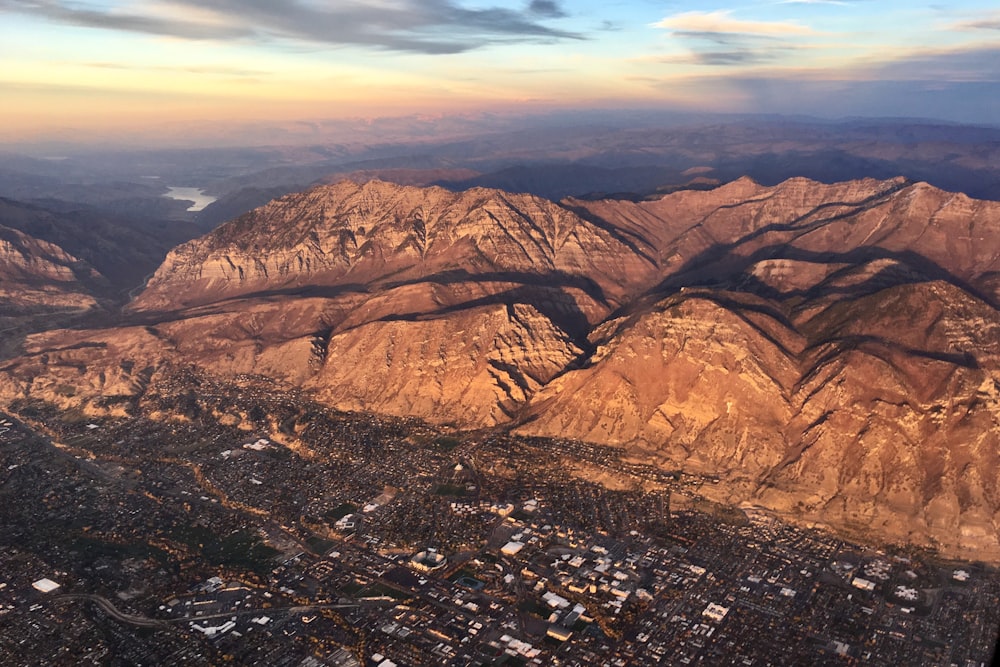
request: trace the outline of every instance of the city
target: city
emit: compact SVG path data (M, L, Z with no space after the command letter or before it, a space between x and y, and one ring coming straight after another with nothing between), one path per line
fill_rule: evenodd
M416 421L338 413L248 376L237 389L197 377L197 392L182 390L193 378L186 376L170 391L121 409L121 417L94 419L38 401L21 401L0 417L0 572L0 652L14 664L105 664L111 657L129 664L364 665L614 665L940 664L967 667L989 663L1000 622L1000 575L984 564L945 562L932 553L888 545L859 545L827 532L788 525L760 510L721 507L700 499L697 489L713 480L621 461L616 449L567 441L513 437L501 430L453 434Z

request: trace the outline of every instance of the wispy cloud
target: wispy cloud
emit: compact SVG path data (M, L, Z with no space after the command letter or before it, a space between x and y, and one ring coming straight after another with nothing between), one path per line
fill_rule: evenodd
M550 42L569 39L583 39L582 35L545 25L544 21L563 18L567 14L556 0L532 0L521 12L500 7L469 8L454 0L398 0L374 3L357 0L342 0L321 5L303 0L172 0L147 0L140 8L146 11L122 10L61 0L0 0L0 12L14 12L39 17L62 24L198 40L213 39L238 39L264 41L279 39L301 41L330 46L356 45L386 50L435 54L458 53L497 43ZM182 11L169 13L162 11L169 6Z
M733 18L731 11L720 10L711 12L692 11L679 13L665 18L653 24L654 27L666 29L675 32L709 34L734 34L764 36L780 36L813 35L817 33L811 28L794 21L758 21Z
M997 103L996 115L1000 116L1000 56L1000 46L947 50L931 50L909 54L896 60L875 65L867 69L858 70L862 75L872 80L882 80L936 83L989 83L996 86L994 97Z
M532 0L528 6L528 11L532 14L546 18L562 18L567 16L566 12L562 9L558 3L552 0Z
M229 39L251 37L255 31L247 27L231 24L207 23L182 19L116 11L57 0L0 0L0 12L11 12L40 17L58 23L82 27L88 27L164 36L176 36L194 40L209 39Z
M996 14L990 17L957 23L949 26L950 29L964 31L978 31L982 30L993 31L1000 31L1000 14Z
M730 11L695 12L680 13L664 18L653 26L669 30L672 38L679 40L687 47L689 53L658 59L661 63L699 65L717 67L740 67L776 62L800 46L795 42L819 34L810 27L793 21L761 21L736 19Z
M689 53L672 56L666 56L656 59L656 62L665 64L688 65L717 66L742 66L772 63L781 58L784 54L781 49L767 49L735 48L728 50L704 51L693 51Z
M949 51L925 50L902 54L894 58L841 69L811 68L762 68L732 76L686 76L680 79L669 73L658 79L645 77L641 83L670 92L683 88L693 92L698 100L718 101L719 110L737 107L746 112L787 113L793 108L795 112L823 116L917 116L965 122L1000 124L1000 47L957 48Z

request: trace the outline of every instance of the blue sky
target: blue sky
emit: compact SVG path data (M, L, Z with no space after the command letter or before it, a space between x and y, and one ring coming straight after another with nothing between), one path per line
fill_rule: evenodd
M731 112L761 112L837 116L870 115L937 117L960 121L1000 124L1000 8L995 3L967 0L930 4L883 0L785 0L726 2L630 0L284 0L0 0L0 88L3 92L1 139L122 126L152 126L167 121L286 120L480 111L642 107Z

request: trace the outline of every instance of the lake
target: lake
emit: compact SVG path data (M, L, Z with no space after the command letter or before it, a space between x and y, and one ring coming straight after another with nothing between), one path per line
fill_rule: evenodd
M214 202L218 198L205 194L203 189L192 187L174 187L170 186L167 193L162 196L178 200L185 200L195 202L186 210L190 212L201 211L210 204Z

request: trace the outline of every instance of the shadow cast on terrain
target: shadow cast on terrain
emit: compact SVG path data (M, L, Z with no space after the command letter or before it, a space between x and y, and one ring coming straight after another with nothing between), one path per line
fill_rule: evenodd
M872 355L871 347L881 348L906 355L949 364L971 370L979 370L981 366L976 356L970 352L946 352L923 350L905 346L880 336L868 335L851 335L847 336L834 337L820 341L810 346L810 350L826 345L834 345L837 349L835 354L840 354L846 351L856 350ZM873 354L885 361L889 361L880 355Z
M587 276L569 274L564 272L530 273L511 271L504 271L480 273L471 273L464 269L454 269L403 281L381 283L379 286L386 289L394 289L398 287L428 282L443 285L466 283L482 283L499 282L519 284L523 286L570 288L580 289L592 299L603 306L611 307L602 287L593 279Z
M878 336L868 335L855 335L827 339L816 343L808 348L805 353L824 347L830 348L811 361L808 367L801 370L799 378L792 389L792 393L797 393L808 383L817 377L821 370L838 359L843 363L844 355L851 352L857 352L879 360L897 373L905 377L911 377L910 373L901 368L894 356L898 355L921 358L927 360L951 365L954 369L979 370L981 366L977 358L971 352L950 353L915 349ZM814 389L810 394L818 390Z
M536 286L522 286L444 307L435 310L387 315L377 320L386 322L397 321L418 321L431 320L452 314L485 306L505 305L509 308L517 304L531 305L573 339L578 346L585 342L590 326L589 320L573 298L557 286L552 286L541 291Z
M798 289L782 290L765 282L756 276L749 274L741 275L734 286L737 291L751 293L776 302L800 301L808 306L815 301L831 297L847 300L851 300L870 295L891 287L927 282L929 278L912 271L907 274L895 267L885 268L873 274L863 281L839 286L830 283L857 270L859 266L851 266L832 273L825 279L806 289Z
M794 232L793 238L771 248L782 248L799 237L828 224L855 216L884 202L893 194L908 186L909 182L903 182L888 188L858 202L826 202L815 207L808 212L790 221L765 225L731 242L713 245L689 260L661 284L667 285L675 281L697 279L707 268L718 269L722 260L727 259L738 261L744 258L731 254L738 248L770 233ZM818 218L805 224L804 223L823 211L834 207L839 208L851 206L851 210L841 212L831 216ZM716 211L724 209L736 209L753 201L745 201L718 207Z
M274 300L288 297L333 299L351 293L365 294L370 292L368 286L357 283L331 286L307 285L252 292L226 297L216 301L170 310L142 311L126 311L115 322L110 322L102 328L114 328L122 326L155 326L186 319L224 314L233 312L232 305L242 302L257 300Z
M749 255L728 254L735 248L728 244L721 253L710 249L690 261L688 267L680 270L660 283L649 294L665 296L674 293L682 287L716 287L744 280L749 267L766 260L786 260L822 264L845 264L849 267L834 273L820 284L806 291L802 296L812 299L841 295L853 296L853 288L826 284L838 274L842 275L862 266L876 261L889 260L902 265L919 274L920 278L903 276L886 282L885 287L928 281L942 281L961 289L994 308L998 307L995 296L984 292L925 256L910 250L897 251L875 246L865 246L842 252L826 251L813 251L792 247L783 243L761 248ZM887 279L890 269L873 276Z
M591 213L585 207L573 206L560 201L559 205L582 219L604 231L655 267L659 265L657 260L641 249L637 243L641 243L651 248L656 247L651 241L640 234L618 227Z

